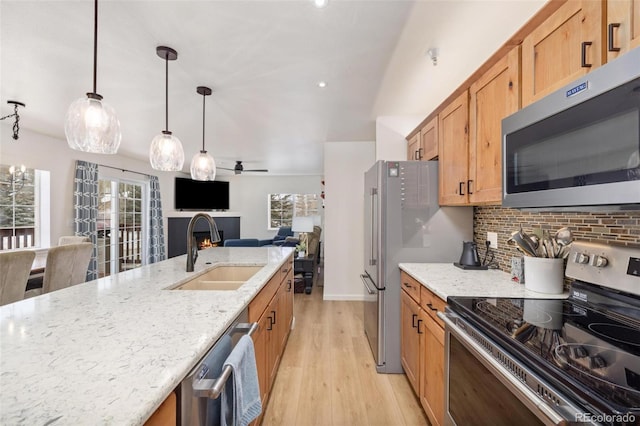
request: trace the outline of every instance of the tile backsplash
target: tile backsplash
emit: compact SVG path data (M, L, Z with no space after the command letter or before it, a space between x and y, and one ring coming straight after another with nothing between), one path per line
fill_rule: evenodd
M485 242L487 238L487 232L496 232L498 236L498 249L492 249L500 269L506 272L510 272L512 256L522 256L514 247L507 245L507 240L512 232L522 227L525 232L530 232L536 228L548 229L551 234L563 226L570 227L575 239L603 243L612 243L640 248L640 212L596 212L590 213L578 212L537 212L523 211L495 206L474 207L474 239L478 245L478 250L482 260L485 255Z

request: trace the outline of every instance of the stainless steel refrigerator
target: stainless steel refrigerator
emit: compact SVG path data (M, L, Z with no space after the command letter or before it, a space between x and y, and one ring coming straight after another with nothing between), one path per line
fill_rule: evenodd
M452 263L459 260L464 241L471 241L473 237L473 207L440 207L438 203L438 161L378 161L365 174L365 211L364 216L365 234L364 273L361 278L367 292L364 311L364 326L377 366L378 373L403 373L400 359L401 329L401 306L400 295L401 289L399 263Z

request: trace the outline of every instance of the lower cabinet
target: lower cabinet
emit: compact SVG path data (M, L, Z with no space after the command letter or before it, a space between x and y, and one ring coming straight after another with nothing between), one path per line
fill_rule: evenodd
M177 400L175 392L172 392L145 423L145 426L175 426L177 423Z
M419 298L404 289L401 293L401 361L407 377L432 425L442 425L444 421L445 402L444 375L444 330L442 322L437 316L437 312L443 311L446 304L438 297L407 274L401 271L401 282L414 286L420 286Z
M281 357L286 345L293 317L293 262L292 258L283 266L280 273L276 273L249 305L249 321L258 321L258 329L253 335L261 398L264 413L275 377L277 373ZM256 425L261 423L262 415L251 424Z

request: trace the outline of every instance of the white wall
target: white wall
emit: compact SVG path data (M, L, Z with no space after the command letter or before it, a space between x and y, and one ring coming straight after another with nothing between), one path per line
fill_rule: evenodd
M324 274L324 300L365 300L365 291L359 277L363 270L364 236L363 216L364 212L364 173L375 163L375 142L327 142L324 147L325 183Z
M51 231L50 240L53 245L57 244L58 238L64 235L74 235L73 183L76 160L83 160L158 176L159 179L164 212L169 207L173 207L173 187L174 173L159 172L152 169L149 163L136 160L119 155L104 155L83 153L69 148L66 141L35 133L23 128L20 129L20 138L16 141L11 139L9 129L3 126L0 144L0 164L23 164L30 168L50 171L51 185L51 210L50 221ZM101 167L100 172L106 175L142 180L145 178L137 174L124 173L120 171ZM165 230L167 222L164 214Z
M375 156L376 160L403 161L407 159L407 145L406 136L425 118L422 116L382 116L376 118L376 139Z
M219 178L230 181L230 210L241 214L241 223L240 228L241 238L250 238L267 239L273 237L277 231L268 229L267 217L267 206L268 194L275 193L320 194L322 176L273 176L247 173L243 175ZM320 211L321 217L324 212Z

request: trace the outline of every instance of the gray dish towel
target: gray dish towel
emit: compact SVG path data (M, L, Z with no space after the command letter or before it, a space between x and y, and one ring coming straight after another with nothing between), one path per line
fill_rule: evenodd
M262 411L260 392L253 341L248 335L241 337L237 344L223 365L232 367L232 373L222 393L221 404L221 425L226 426L246 426L253 420L259 416Z

